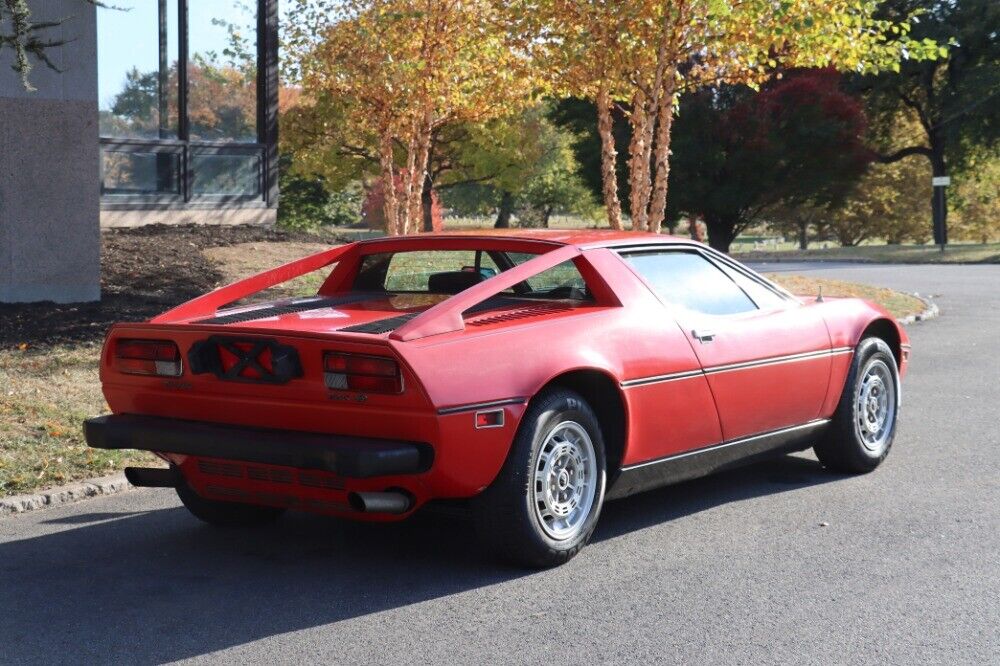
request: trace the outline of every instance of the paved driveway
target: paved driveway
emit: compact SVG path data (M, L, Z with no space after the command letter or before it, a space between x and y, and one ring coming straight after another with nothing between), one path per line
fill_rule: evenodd
M264 531L215 531L191 520L169 491L146 490L0 520L0 662L60 663L200 661L366 663L622 662L725 663L983 663L1000 661L1000 360L1000 266L885 267L781 264L766 267L876 283L937 296L943 317L911 327L914 353L896 445L886 464L872 475L850 478L825 473L811 455L798 455L612 503L607 507L594 541L582 555L563 568L539 573L499 567L480 557L465 523L435 515L391 527L358 525L297 514Z

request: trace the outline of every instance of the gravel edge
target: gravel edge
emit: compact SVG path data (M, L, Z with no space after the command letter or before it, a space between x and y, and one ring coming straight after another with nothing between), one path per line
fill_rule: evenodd
M116 494L133 489L122 473L88 480L32 494L0 498L0 518L55 506L68 504L95 497ZM938 306L928 298L912 294L926 305L923 312L898 319L901 324L908 325L937 317L940 313Z
M30 494L0 498L0 518L55 506L64 505L99 496L117 494L133 488L126 479L123 473L118 473L113 475L92 479Z
M940 312L939 307L930 298L922 296L917 293L910 294L924 303L925 308L923 312L896 319L901 325L910 325L914 323L928 320L939 316Z

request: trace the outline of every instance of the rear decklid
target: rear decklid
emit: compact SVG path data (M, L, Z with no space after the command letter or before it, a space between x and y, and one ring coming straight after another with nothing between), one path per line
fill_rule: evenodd
M105 396L114 414L135 414L267 428L336 433L369 437L398 438L423 432L422 441L432 441L435 431L434 412L418 378L393 349L386 337L315 330L281 330L231 324L118 324L110 330L102 355L101 378ZM327 356L345 356L398 367L399 389L370 390L332 380ZM175 344L180 370L167 363L164 374L133 374L125 372L118 354L128 341L165 342Z

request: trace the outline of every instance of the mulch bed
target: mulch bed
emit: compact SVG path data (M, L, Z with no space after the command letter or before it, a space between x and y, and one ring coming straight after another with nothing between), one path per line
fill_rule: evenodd
M219 286L223 278L216 267L201 254L202 249L252 242L316 241L317 237L311 234L249 225L234 226L164 225L158 224L132 229L107 230L102 233L101 301L94 303L65 304L43 303L21 304L0 304L0 348L10 348L25 344L35 348L71 342L101 341L110 324L119 321L142 321Z

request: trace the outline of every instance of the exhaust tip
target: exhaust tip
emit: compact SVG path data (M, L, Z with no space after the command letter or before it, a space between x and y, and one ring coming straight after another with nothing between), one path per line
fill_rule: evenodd
M135 487L145 487L176 488L178 481L178 474L174 468L151 468L125 467L124 474L128 482Z
M410 495L401 491L386 491L384 492L350 492L347 497L348 503L355 511L366 513L404 514L409 510L413 503Z

